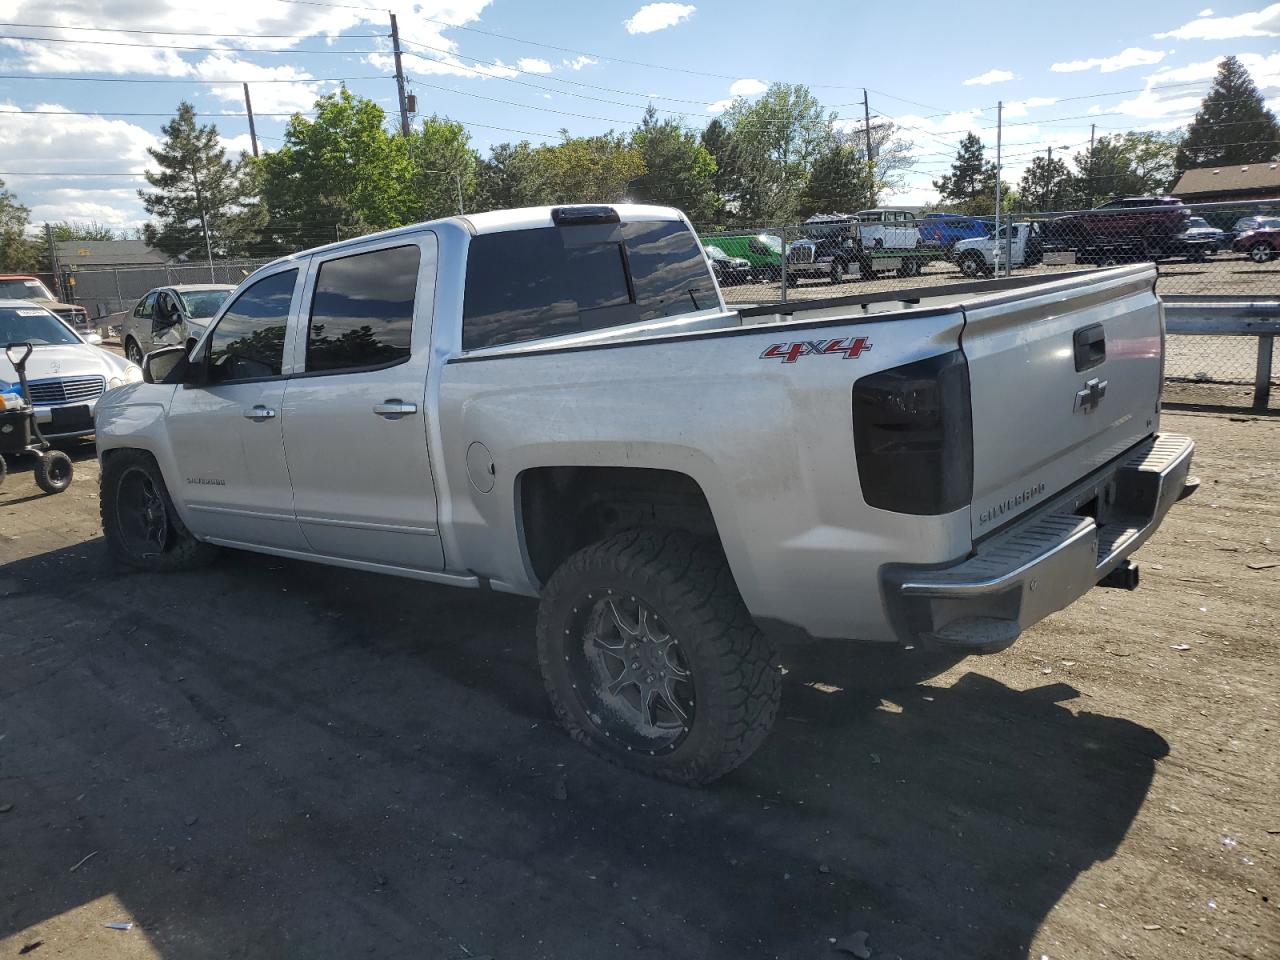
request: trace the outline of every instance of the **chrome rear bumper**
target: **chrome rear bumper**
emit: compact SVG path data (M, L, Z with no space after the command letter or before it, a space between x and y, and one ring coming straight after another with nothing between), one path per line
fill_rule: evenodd
M1148 439L1025 517L976 545L972 556L956 564L937 568L890 566L883 571L884 589L896 631L904 642L947 646L977 653L995 652L1011 645L1024 629L1073 602L1115 570L1154 533L1173 504L1194 490L1197 482L1188 478L1195 444L1186 436L1158 435Z

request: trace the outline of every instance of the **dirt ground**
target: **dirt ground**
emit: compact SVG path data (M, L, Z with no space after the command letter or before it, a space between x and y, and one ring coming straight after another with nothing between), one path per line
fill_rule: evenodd
M0 958L520 958L834 958L862 932L875 958L1157 958L1171 960L1280 957L1280 751L1276 643L1280 605L1280 418L1186 411L1166 414L1164 429L1194 435L1203 487L1139 554L1144 584L1134 593L1098 590L1026 634L1009 652L950 665L905 653L835 644L788 651L783 711L774 735L751 763L711 788L689 791L607 766L576 747L553 725L536 671L532 603L248 555L227 555L209 572L156 579L113 566L97 527L97 466L86 449L69 493L43 498L19 462L0 493Z

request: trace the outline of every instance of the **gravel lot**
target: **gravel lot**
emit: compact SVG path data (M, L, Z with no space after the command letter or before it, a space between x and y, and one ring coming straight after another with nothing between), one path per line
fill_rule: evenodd
M1276 638L1280 616L1280 419L1183 413L1166 415L1165 429L1195 435L1203 487L1139 554L1145 583L1136 593L1099 590L1036 628L1007 653L948 665L911 654L834 645L788 651L784 706L774 737L747 767L703 791L662 785L594 760L553 725L536 670L530 602L233 553L207 572L159 579L118 569L106 557L97 522L97 464L85 448L70 492L44 498L18 462L0 497L0 958L343 958L839 957L831 942L865 931L875 958L1259 958L1280 956L1280 821Z

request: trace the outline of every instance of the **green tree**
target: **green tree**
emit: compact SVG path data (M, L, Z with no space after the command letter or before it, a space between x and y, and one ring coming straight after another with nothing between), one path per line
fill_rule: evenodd
M718 213L720 202L715 190L716 160L695 134L673 119L659 120L655 109L651 105L646 111L641 123L631 134L631 143L641 156L645 169L631 184L630 197L635 200L674 206L684 210L694 222L709 223Z
M262 220L252 185L252 178L244 169L243 155L240 163L229 160L219 143L216 125L197 125L194 107L183 101L173 119L161 129L165 138L160 147L147 149L160 168L158 173L148 169L144 175L155 191L138 190L146 211L157 220L144 226L144 237L149 245L177 258L204 259L206 255L205 225L208 233L208 248L215 258L245 254Z
M739 198L738 192L743 179L741 170L737 160L737 151L731 132L719 118L714 118L704 129L700 137L701 143L717 165L712 180L712 186L717 198L717 204L724 213L725 207L737 209Z
M478 156L468 143L470 139L463 124L433 115L423 122L421 129L413 132L410 138L410 154L415 178L413 186L414 201L418 208L417 219L428 220L456 214L472 207L475 200Z
M620 202L627 199L631 183L645 174L644 158L640 150L632 146L628 138L611 131L598 136L574 138L562 131L563 141L559 144L537 148L533 153L536 181L544 184L548 203Z
M37 243L26 235L29 224L29 208L19 203L15 195L5 187L4 181L0 179L0 270L7 272L28 273L41 267L41 252Z
M516 144L504 143L495 145L490 150L488 157L479 160L476 167L476 203L480 209L502 209L545 204L550 202L549 189L541 168L535 156L535 150L527 140Z
M822 212L835 212L848 213L870 206L869 172L865 157L865 150L852 143L836 141L815 159L804 190L798 201L797 216L803 218Z
M94 221L81 222L67 221L59 221L51 224L54 241L59 242L84 241L107 241L122 239L117 231L107 226Z
M798 214L813 162L830 148L834 138L832 130L835 114L828 113L806 86L775 83L754 102L739 98L723 114L721 120L732 141L734 154L732 196L738 221L766 222L792 219Z
M1079 207L1092 207L1108 197L1132 195L1161 195L1169 190L1176 175L1176 158L1181 137L1180 133L1130 132L1097 138L1092 148L1077 153L1073 159L1075 169L1070 204Z
M972 215L988 215L994 213L996 181L997 177L995 163L986 161L982 139L976 134L970 131L960 143L950 173L933 182L945 204L951 209Z
M1065 209L1073 205L1075 181L1066 163L1060 159L1036 155L1023 173L1018 190L1023 202L1037 211L1049 211Z
M423 214L426 195L417 193L409 144L404 137L388 132L384 110L374 102L343 89L317 99L315 119L294 115L286 128L283 147L264 155L257 164L263 202L270 216L264 235L268 246L292 249L415 222Z
M1270 161L1280 156L1280 127L1274 114L1269 110L1250 75L1235 56L1226 56L1219 65L1217 75L1177 152L1176 168L1183 171L1200 167L1240 165Z

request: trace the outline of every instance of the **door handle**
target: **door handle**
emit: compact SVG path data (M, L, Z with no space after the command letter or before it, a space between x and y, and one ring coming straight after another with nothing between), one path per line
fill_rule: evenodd
M397 420L405 416L414 415L419 411L416 403L407 403L397 399L390 399L379 404L375 404L372 409L375 414L390 420Z
M276 417L276 410L260 405L255 405L254 407L243 412L243 418L257 422L262 422Z

